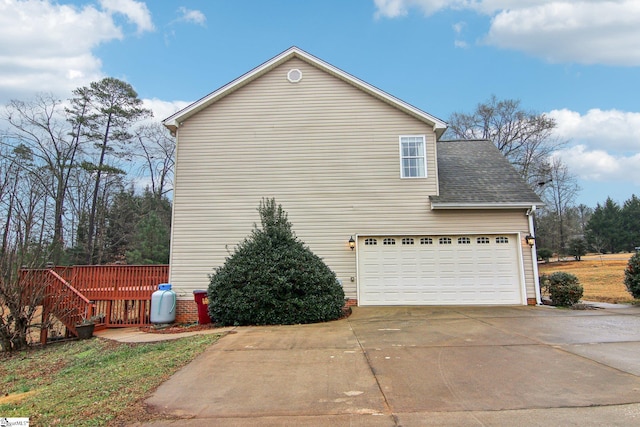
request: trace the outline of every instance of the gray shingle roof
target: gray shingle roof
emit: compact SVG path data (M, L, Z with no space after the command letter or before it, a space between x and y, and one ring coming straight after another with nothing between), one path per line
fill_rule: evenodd
M436 196L430 196L433 208L466 208L480 207L491 208L524 207L534 205L541 206L542 202L492 142L475 140L471 141L437 141L437 154L440 195Z

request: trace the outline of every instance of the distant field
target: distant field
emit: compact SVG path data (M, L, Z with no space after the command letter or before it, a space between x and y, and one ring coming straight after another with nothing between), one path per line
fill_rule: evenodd
M615 254L611 255L592 255L583 257L582 261L555 261L539 264L539 274L563 271L576 275L584 288L583 300L616 303L634 302L634 300L626 289L624 282L624 271L632 254Z

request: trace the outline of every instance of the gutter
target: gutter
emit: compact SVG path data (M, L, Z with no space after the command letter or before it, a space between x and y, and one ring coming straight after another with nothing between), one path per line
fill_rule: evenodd
M534 244L531 248L532 263L534 276L534 286L536 297L536 304L541 305L542 304L540 287L538 266L537 259L537 243L534 239ZM534 218L533 215L536 209L536 205L531 205L530 209L528 210L526 214L528 218L529 229L529 233L531 236L535 236Z
M431 210L446 209L490 209L494 210L499 209L529 209L533 207L535 210L535 206L530 203L523 202L501 203L469 203L447 202L435 202L431 201Z

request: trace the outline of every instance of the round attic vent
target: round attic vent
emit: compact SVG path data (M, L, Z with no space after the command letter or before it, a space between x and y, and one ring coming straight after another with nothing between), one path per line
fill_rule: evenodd
M292 69L288 71L287 76L288 81L292 83L296 83L302 80L302 74L301 70L297 69Z

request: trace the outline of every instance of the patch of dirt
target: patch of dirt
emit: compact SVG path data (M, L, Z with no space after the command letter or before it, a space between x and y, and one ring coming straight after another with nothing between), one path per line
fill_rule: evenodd
M24 399L32 395L37 393L37 390L31 390L33 391L23 392L25 393L6 394L0 397L0 405L5 404L7 404L19 402Z

